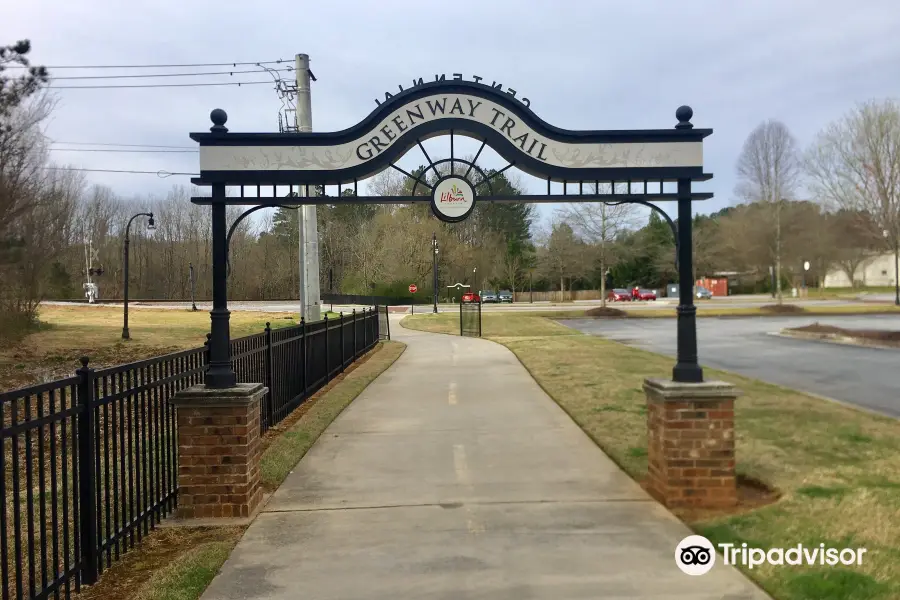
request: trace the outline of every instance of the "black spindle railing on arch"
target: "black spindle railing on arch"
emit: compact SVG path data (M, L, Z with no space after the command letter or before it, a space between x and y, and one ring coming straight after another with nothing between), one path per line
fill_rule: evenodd
M205 346L124 365L94 370L86 357L75 376L0 394L0 600L68 598L85 584L90 584L174 510L177 502L177 435L175 410L170 401L177 391L203 382L208 358ZM264 382L269 389L261 404L260 424L262 433L288 416L295 408L389 335L379 323L386 323L386 306L343 315L339 318L275 329L268 325L262 333L232 340L233 363L239 382Z

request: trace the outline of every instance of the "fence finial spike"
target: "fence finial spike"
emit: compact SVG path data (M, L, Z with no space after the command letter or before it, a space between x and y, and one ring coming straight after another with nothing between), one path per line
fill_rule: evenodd
M269 329L270 327L270 322L267 321L266 324L266 329Z
M89 357L87 356L83 356L79 359L83 368L87 368L89 363Z

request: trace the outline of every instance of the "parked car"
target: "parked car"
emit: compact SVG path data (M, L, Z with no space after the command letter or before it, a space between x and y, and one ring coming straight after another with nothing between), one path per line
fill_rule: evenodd
M498 296L494 291L490 290L484 290L481 294L481 303L498 303Z
M643 289L639 289L637 295L633 295L635 300L649 301L653 301L657 300L657 295L655 290Z
M632 301L632 292L626 289L613 289L608 292L608 301Z
M510 291L506 290L501 290L498 294L498 301L501 303L507 302L508 303L513 303L513 295Z
M712 292L706 288L701 286L695 287L695 297L698 299L711 299L713 296Z
M477 303L481 302L481 298L477 293L473 292L465 292L461 298L461 303Z

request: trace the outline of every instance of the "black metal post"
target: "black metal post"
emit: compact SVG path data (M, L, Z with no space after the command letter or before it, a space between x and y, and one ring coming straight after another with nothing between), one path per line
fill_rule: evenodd
M533 303L533 271L530 271L530 303Z
M128 231L128 226L130 228L131 220L126 227L125 237L123 247L123 261L124 265L123 274L123 301L124 305L122 339L130 339L130 333L128 325L128 303L129 297L128 293L129 271L129 249L130 243Z
M192 311L197 311L198 309L195 302L195 286L194 269L192 263L189 263L189 269L190 283L191 293Z
M436 237L436 232L433 232L432 248L433 254L433 304L434 302L433 313L438 313L437 303L438 301L438 284L437 261L437 257L438 249Z
M82 367L76 371L79 378L78 389L78 402L80 410L77 421L78 433L78 456L79 466L78 490L80 511L79 516L80 561L81 565L80 575L82 584L92 585L97 582L99 570L98 526L96 505L95 438L98 434L94 422L94 407L92 402L94 383L94 371L88 366L89 360L87 356L80 359Z
M330 354L329 341L329 330L328 315L326 314L324 318L324 329L325 343L324 341L325 349L324 353L325 371L325 377L326 383L330 378L329 355Z
M478 303L478 337L482 337L482 307L481 303Z
M703 373L698 363L696 325L696 309L693 292L692 231L691 179L679 179L677 183L678 205L679 269L679 305L677 309L677 362L673 370L673 382L698 383L703 381Z
M265 384L270 392L266 395L269 399L268 406L263 406L263 413L267 416L266 429L275 423L274 404L272 400L275 396L274 389L274 378L273 367L274 363L272 339L272 332L270 322L267 322L264 330L266 347L265 356Z
M359 354L357 340L357 327L358 329L356 309L352 309L353 329L353 359L354 361L358 358ZM377 305L376 310L377 312Z
M123 261L124 265L123 272L123 285L124 317L122 335L122 339L130 339L130 333L128 323L128 306L129 296L128 292L129 276L129 259L130 237L130 226L135 219L140 216L145 216L149 217L151 227L153 224L153 213L138 213L130 218L126 225L123 247Z
M227 286L226 207L224 203L226 192L224 184L213 184L212 189L212 245L213 307L210 313L211 319L210 359L205 378L206 388L220 389L234 387L236 383L236 375L231 363L230 332L230 313L227 307Z
M302 366L303 390L303 396L304 398L308 397L308 332L304 317L301 316L300 322L301 332L301 344Z
M339 317L340 329L340 334L339 338L341 353L341 366L339 372L343 372L345 367L346 361L345 353L344 336L344 316L342 310Z

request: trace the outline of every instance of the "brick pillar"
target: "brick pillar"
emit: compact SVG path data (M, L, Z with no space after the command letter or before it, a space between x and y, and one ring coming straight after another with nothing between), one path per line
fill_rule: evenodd
M238 518L250 516L259 505L262 497L260 482L260 401L268 389L258 382L224 389L209 389L202 385L194 386L176 394L171 402L177 407L178 443L178 507L175 515L178 519Z
M659 379L646 379L643 387L647 397L648 415L648 433L649 491L667 507L718 507L733 506L737 501L735 470L734 402L739 393L733 385L720 381L697 383L681 383Z

